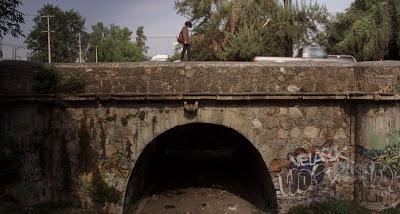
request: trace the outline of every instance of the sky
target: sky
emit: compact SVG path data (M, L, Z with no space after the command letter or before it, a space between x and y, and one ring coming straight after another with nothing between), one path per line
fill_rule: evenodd
M82 16L86 17L86 30L90 31L92 26L98 22L102 22L107 25L114 24L124 27L128 27L134 33L139 26L143 25L145 34L148 38L147 45L150 48L147 55L152 56L158 54L167 54L171 55L173 52L173 44L176 40L175 38L178 34L186 18L177 14L174 8L174 0L80 0L22 0L23 5L18 9L25 14L25 24L22 25L22 29L25 35L28 35L34 24L32 20L37 12L44 4L49 3L56 5L64 10L68 10L73 9L79 12ZM332 13L343 11L351 4L353 0L317 0L320 4L325 4L329 11ZM4 44L9 44L15 46L24 46L24 38L13 38L10 36L5 36L2 42L3 44L2 49L4 54L4 58L12 58L13 49ZM17 56L22 59L26 59L25 55L27 51L24 47L17 50ZM174 37L172 38L150 38L152 37Z

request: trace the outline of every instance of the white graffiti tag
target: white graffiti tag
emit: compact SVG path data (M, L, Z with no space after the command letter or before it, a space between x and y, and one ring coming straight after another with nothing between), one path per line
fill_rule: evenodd
M340 150L338 147L325 147L317 149L313 152L298 152L294 154L292 153L287 156L290 161L290 166L280 171L280 172L277 176L280 194L284 197L301 196L305 196L307 192L317 189L321 183L332 184L339 181L345 181L351 178L354 162L349 150L346 146ZM328 180L325 183L324 180Z

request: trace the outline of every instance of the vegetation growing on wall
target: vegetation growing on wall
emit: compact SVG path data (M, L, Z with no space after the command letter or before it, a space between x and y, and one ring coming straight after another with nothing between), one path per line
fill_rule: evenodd
M357 213L370 214L374 213L391 214L398 213L400 212L400 208L393 208L384 210L381 212L377 212L369 210L363 207L358 203L350 201L341 200L339 201L329 201L318 203L314 203L307 206L303 205L291 208L287 214L350 214Z
M80 93L84 92L85 86L85 79L82 75L76 74L61 74L56 72L53 66L49 65L42 65L37 67L34 71L34 82L32 86L32 90L36 93L43 94L54 94L60 93L67 94Z
M0 175L0 191L3 191L7 186L19 181L20 174L20 168L22 164L20 160L21 160L22 153L21 149L4 136L6 136L0 129L0 168L1 166Z
M103 206L107 203L118 203L120 199L120 195L121 193L115 188L111 186L110 186L103 180L99 170L95 170L93 176L93 178L91 186L89 190L90 196L95 203L99 205Z

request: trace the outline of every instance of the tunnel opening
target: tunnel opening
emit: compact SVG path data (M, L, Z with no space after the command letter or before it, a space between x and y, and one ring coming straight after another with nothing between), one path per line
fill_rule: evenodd
M141 204L146 198L164 194L178 195L189 189L195 191L194 195L202 194L209 195L228 193L238 197L249 203L258 210L265 213L275 213L276 207L276 198L274 186L265 164L257 149L243 136L235 130L219 125L199 123L194 123L176 127L165 132L148 144L139 157L128 183L124 204L124 213L143 213ZM208 206L206 199L187 196L183 196L192 204L184 209L194 210ZM229 196L220 206L230 205L229 209L237 209L235 199ZM166 204L163 208L168 209L177 208L174 204ZM159 213L168 213L164 211L159 210Z

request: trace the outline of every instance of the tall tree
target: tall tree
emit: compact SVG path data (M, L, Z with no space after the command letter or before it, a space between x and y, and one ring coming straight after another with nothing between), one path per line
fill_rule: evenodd
M145 54L146 52L147 54L148 47L146 45L147 38L144 33L144 28L143 26L139 26L136 31L136 42L137 46L143 50Z
M127 28L122 28L116 25L105 26L103 23L100 22L92 26L92 31L89 36L90 38L90 44L93 46L98 46L98 62L130 62L145 61L146 57L142 48L141 48L136 44L131 41L131 36L134 33ZM94 63L95 60L95 49L91 48L89 52L89 60Z
M48 55L47 49L48 47L47 40L48 42L47 34L42 32L47 30L47 21L41 17L43 16L50 15L55 17L50 19L50 23L51 37L52 61L55 62L76 62L79 56L78 41L78 35L80 32L81 36L82 50L85 50L88 44L88 34L84 31L85 19L76 11L72 10L62 11L59 7L49 4L45 4L37 13L37 15L34 19L35 24L32 30L28 36L26 42L31 52L28 58L34 61L46 62Z
M288 1L283 2L275 0L177 0L175 4L178 13L185 16L195 23L194 31L193 50L193 58L197 60L250 60L257 55L268 55L291 56L292 52L292 46L299 46L303 44L314 43L318 42L317 32L324 27L328 20L328 13L325 7L320 6L316 3L313 4L302 1L293 5Z
M9 33L14 37L24 36L21 30L20 25L24 23L24 19L23 14L16 8L22 4L20 0L1 0L0 3L0 40L4 36Z
M394 0L388 0L388 11L390 19L389 23L390 27L389 38L389 48L387 56L387 59L396 60L400 59L400 35L399 30L400 32L400 1Z
M324 44L329 52L335 54L349 54L353 55L359 60L370 60L393 59L399 60L400 40L399 32L400 30L400 0L356 0L344 13L340 13L335 16L332 22L328 25L325 33Z

